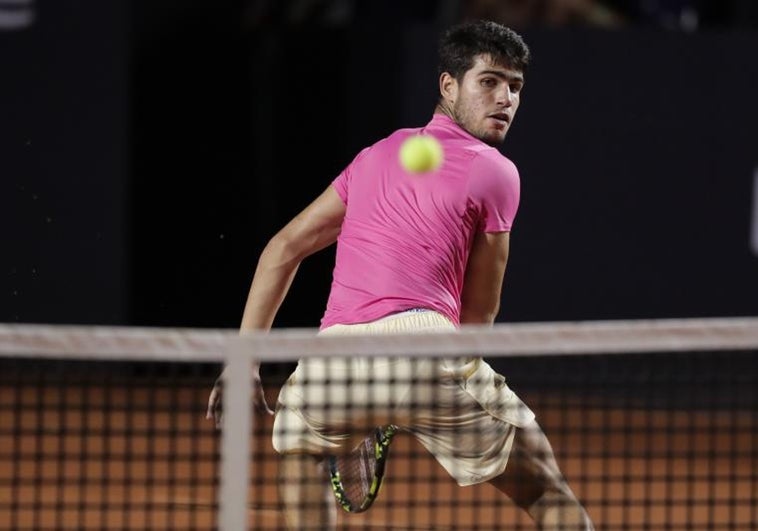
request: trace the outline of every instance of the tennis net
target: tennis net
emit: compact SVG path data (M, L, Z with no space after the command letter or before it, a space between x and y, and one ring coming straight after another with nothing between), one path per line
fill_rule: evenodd
M280 494L280 462L272 447L272 418L251 414L250 364L255 360L279 363L304 359L352 360L405 359L420 364L430 360L483 356L531 408L550 441L563 474L598 529L651 530L756 529L758 511L758 318L732 318L497 325L492 328L465 328L456 333L374 336L315 337L315 330L284 330L241 337L234 331L16 325L0 325L0 529L37 530L68 529L285 529L284 506ZM488 483L459 487L411 432L401 430L393 439L381 492L369 510L356 515L337 509L339 529L535 529L529 517ZM381 373L358 374L312 374L301 382L309 391L323 415L339 415L341 409L388 400L374 394L376 386L403 384L404 372L393 373L390 382L377 381ZM223 363L229 366L225 383L223 428L219 431L204 416L207 396ZM268 399L273 402L289 371L269 371Z

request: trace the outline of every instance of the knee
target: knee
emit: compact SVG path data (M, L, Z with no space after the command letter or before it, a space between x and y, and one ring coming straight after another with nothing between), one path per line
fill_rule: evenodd
M587 513L581 504L568 487L557 490L548 490L529 506L524 508L541 529L557 529L569 531L593 531L594 527Z
M529 510L534 507L551 506L558 506L573 503L578 503L573 493L566 482L552 481L538 489L534 491L532 496L526 497L516 504L523 509Z
M536 424L528 429L518 429L504 474L492 481L496 487L510 497L518 507L527 510L540 500L558 497L573 500L574 496L556 462L551 448L541 429Z

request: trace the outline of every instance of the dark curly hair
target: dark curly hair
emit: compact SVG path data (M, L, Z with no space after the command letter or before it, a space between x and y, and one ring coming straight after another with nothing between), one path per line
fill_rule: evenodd
M488 55L495 61L506 65L511 68L524 72L528 65L531 57L529 49L520 35L506 26L491 21L477 20L460 24L452 27L446 31L439 43L439 63L438 68L439 74L446 72L460 81L464 75L473 65L476 55Z

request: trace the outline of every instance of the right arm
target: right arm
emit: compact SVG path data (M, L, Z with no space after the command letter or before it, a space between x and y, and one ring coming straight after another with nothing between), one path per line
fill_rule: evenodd
M320 196L295 217L269 241L260 256L247 299L240 328L241 333L257 330L268 331L271 327L275 317L293 281L299 266L304 258L334 243L340 233L346 210L346 206L333 187L329 186ZM220 424L221 414L222 388L223 372L213 388L209 397L206 417ZM271 413L266 403L260 383L259 367L254 365L252 378L256 389L254 400L259 409Z
M346 208L342 200L331 185L312 203L301 212L270 240L260 256L244 310L240 328L242 332L252 330L269 330L273 323L275 316L289 289L299 266L304 258L334 243L340 232Z

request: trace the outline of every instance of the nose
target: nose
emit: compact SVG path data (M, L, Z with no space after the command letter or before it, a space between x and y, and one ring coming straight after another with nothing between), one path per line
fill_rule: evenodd
M507 108L513 106L513 100L515 95L512 91L510 85L504 84L502 88L498 92L498 104L503 106Z

